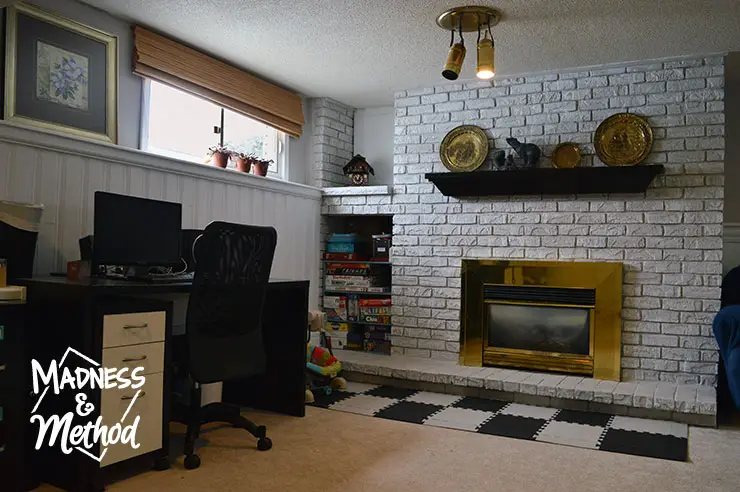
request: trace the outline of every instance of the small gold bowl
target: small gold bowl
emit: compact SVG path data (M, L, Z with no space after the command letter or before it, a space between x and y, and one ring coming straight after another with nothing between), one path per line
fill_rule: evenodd
M558 145L554 150L552 154L552 163L555 168L573 168L579 166L581 162L581 153L577 144L570 142L566 142Z

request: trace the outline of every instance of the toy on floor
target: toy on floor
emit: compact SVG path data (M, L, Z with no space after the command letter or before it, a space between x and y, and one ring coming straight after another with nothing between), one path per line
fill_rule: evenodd
M340 361L330 353L329 349L307 344L306 361L307 387L305 397L307 404L314 401L313 392L318 390L327 395L331 394L332 389L342 389L346 388L346 380L339 376L342 369L342 365Z

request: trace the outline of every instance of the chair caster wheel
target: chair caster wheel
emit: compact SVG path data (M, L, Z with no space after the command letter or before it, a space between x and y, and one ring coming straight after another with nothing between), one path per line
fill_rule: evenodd
M199 467L201 463L201 461L198 455L194 454L185 457L184 464L185 468L189 470L195 469Z
M258 440L258 450L262 451L266 451L271 449L272 447L272 443L271 439L267 437L263 437Z
M171 467L170 466L169 460L167 456L163 456L156 458L153 465L153 470L158 471L162 471L167 470Z

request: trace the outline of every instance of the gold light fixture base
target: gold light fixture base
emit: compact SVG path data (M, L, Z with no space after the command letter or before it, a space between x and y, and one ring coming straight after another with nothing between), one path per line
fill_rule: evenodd
M500 22L502 16L500 11L491 7L481 6L465 6L451 9L444 12L438 16L436 21L438 26L446 30L458 30L461 17L462 21L462 32L477 32L479 28L483 29L489 25L492 27L496 25Z

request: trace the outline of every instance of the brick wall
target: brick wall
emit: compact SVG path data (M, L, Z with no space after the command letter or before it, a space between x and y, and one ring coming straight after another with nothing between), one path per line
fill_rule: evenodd
M323 187L340 186L344 184L343 167L353 157L354 143L354 115L355 109L327 98L321 98L312 100L312 112L314 156L313 183L315 187Z
M381 207L394 214L394 328L393 346L398 353L456 359L459 348L460 270L461 258L504 258L623 261L624 267L623 379L714 384L718 357L710 323L719 307L722 249L724 130L724 58L704 57L499 79L491 83L454 84L397 93L396 108L393 202ZM504 139L511 136L540 145L548 156L557 143L569 141L581 144L584 166L603 165L592 149L593 135L599 123L612 114L627 111L646 116L655 134L655 144L647 162L665 164L666 171L645 194L632 195L456 199L442 196L423 173L445 171L438 156L440 142L448 131L461 124L475 124L484 129L497 149L509 148ZM546 156L540 166L551 166Z

